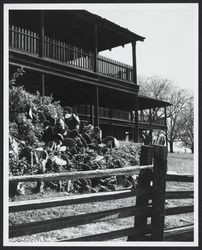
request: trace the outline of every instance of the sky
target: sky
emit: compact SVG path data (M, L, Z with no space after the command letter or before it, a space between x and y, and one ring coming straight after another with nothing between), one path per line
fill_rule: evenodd
M110 4L100 5L98 4L86 9L94 13L110 20L125 28L146 38L144 42L138 41L137 44L137 72L139 76L157 76L169 79L176 85L183 88L193 90L194 86L198 84L197 80L198 72L198 43L198 33L197 4L118 4ZM115 48L111 51L106 51L102 54L113 59L132 65L132 50L131 45L126 45L124 48L120 47Z

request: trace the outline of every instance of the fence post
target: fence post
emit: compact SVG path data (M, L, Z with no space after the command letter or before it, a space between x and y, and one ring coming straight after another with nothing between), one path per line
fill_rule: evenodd
M139 172L137 190L140 189L145 189L150 187L150 185L152 178L152 171L149 169L144 169ZM152 164L153 152L153 147L151 146L146 146L146 145L141 147L140 164L141 166L146 165L150 165ZM141 215L135 217L134 227L136 228L139 227L143 228L147 226L147 216ZM142 207L145 206L145 207L149 205L148 204L149 199L148 195L143 195L141 196L137 196L136 199L136 206ZM143 235L133 236L129 236L127 240L128 241L138 241L143 240L144 234Z
M154 159L153 180L153 184L152 205L152 216L151 221L152 235L152 241L163 241L164 239L164 231L165 209L165 192L166 184L167 162L167 147L163 146L154 146Z

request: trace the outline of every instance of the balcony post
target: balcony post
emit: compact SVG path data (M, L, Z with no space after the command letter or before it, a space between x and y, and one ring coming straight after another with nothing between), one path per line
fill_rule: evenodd
M149 110L149 120L150 124L152 124L152 120L151 107Z
M90 108L91 122L92 125L94 125L94 105L92 104L91 103Z
M41 82L42 92L42 96L45 96L45 75L46 74L42 73L41 78Z
M150 142L150 145L152 145L152 134L153 130L151 128L149 131L149 136L150 140L149 138Z
M135 129L134 133L135 131L134 135L135 133L134 138L134 142L139 142L139 129L138 114L138 96L136 96L135 111Z
M94 29L94 72L98 72L98 62L97 58L98 54L98 41L97 37L98 33L98 27L96 23L95 22Z
M134 117L133 111L130 112L131 116L131 123L134 124L134 119L133 115ZM134 129L132 127L132 141L136 140L135 139L134 133Z
M132 44L132 52L133 66L133 81L136 85L137 83L137 78L136 63L136 41L133 41Z
M39 37L39 57L44 57L44 50L45 52L44 48L45 42L44 43L45 38L44 23L44 10L41 10L40 13L40 22Z
M94 111L95 115L95 126L98 126L99 128L99 88L100 87L96 86L95 91L95 103L94 107L95 107Z
M167 110L165 105L164 109L165 115L165 120L166 134L166 145L168 148L168 140L167 127Z

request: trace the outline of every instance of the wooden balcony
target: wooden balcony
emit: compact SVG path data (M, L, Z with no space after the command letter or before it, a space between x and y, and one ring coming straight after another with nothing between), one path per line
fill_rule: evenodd
M87 71L95 71L94 58L94 54L91 52L78 47L67 43L64 41L60 41L52 37L44 36L43 43L41 40L38 33L22 28L11 25L9 29L9 43L10 49L18 51L22 51L25 53L30 54L34 56L40 57L41 51L43 49L43 56L66 64L74 67L81 68ZM97 61L97 73L113 78L125 81L129 83L134 83L133 69L131 66L106 58L107 57L98 56ZM41 49L41 44L44 46Z

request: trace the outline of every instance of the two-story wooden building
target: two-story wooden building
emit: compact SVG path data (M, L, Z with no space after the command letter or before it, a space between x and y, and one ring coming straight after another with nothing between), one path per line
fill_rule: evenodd
M55 99L60 101L63 106L72 106L74 111L79 115L80 119L101 127L103 131L103 136L110 134L115 136L119 139L125 139L127 132L131 140L138 141L140 140L141 131L146 130L161 129L166 131L166 106L170 105L168 103L138 95L139 87L137 83L136 60L136 43L140 41L144 41L144 37L138 35L108 20L84 10L10 10L9 15L9 58L10 74L17 68L15 67L23 66L27 72L23 78L23 83L26 89L31 92L40 91L42 95L48 95L52 94ZM111 49L118 46L122 46L131 43L132 49L133 67L99 55L100 52ZM141 110L150 110L161 107L165 109L165 116L160 119L153 119L149 114L146 118L143 114Z

